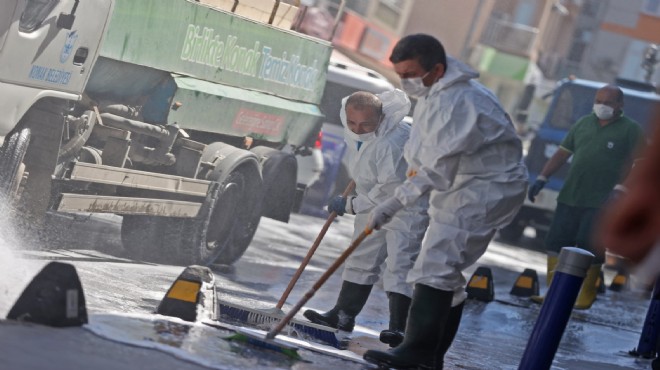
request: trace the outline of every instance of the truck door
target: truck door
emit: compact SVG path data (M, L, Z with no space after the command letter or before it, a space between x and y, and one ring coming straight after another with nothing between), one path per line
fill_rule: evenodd
M99 49L102 36L111 11L112 0L3 0L0 6L0 82L47 90L54 90L78 94L82 92ZM72 20L73 14L73 22L69 22L71 29L67 29L66 20Z

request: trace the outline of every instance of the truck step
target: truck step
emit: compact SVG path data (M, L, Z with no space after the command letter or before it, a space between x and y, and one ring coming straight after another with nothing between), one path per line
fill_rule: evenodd
M62 193L60 201L56 208L56 211L70 213L111 213L123 215L144 215L170 217L193 218L197 217L201 207L202 203L173 200L109 196L88 195L67 193Z
M95 164L76 162L69 177L70 180L104 184L139 189L150 190L202 197L206 197L211 182L205 180L201 180L172 175L162 174Z

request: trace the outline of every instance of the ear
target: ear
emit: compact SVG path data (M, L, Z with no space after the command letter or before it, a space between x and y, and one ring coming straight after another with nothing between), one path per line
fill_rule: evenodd
M436 71L437 80L443 77L446 71L446 69L444 65L440 63L439 63L435 65Z

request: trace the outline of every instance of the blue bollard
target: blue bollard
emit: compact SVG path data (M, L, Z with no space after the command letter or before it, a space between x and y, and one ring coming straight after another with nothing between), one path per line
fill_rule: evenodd
M573 247L564 247L560 252L558 264L550 286L522 358L518 370L537 370L550 369L555 354L568 321L583 281L594 257L591 253L585 250Z
M660 277L656 280L651 300L650 305L646 316L639 342L636 350L631 351L631 354L635 356L641 356L645 358L655 358L658 350L657 346L660 339Z

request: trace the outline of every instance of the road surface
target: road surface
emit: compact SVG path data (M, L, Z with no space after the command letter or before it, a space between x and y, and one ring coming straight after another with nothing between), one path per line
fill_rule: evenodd
M81 329L54 329L5 321L0 323L0 364L12 364L11 369L65 368L126 369L276 368L297 369L363 369L371 366L302 350L303 361L296 362L257 350L245 352L230 348L209 329L195 328L196 336L190 335L173 346L155 346L157 350L148 350L103 339L97 335L100 331L122 343L138 338L144 343L152 339L145 332L163 323L153 322L153 313L168 287L184 268L127 259L121 246L119 230L122 219L118 216L101 216L78 215L54 217L51 223L54 229L46 242L39 242L5 232L0 241L0 281L0 317L4 317L16 298L34 274L49 260L75 264L84 287L90 319L88 327ZM538 271L542 288L545 288L545 255L536 249L533 240L525 237L522 248L494 241L480 261L467 272L468 277L479 266L492 267L497 301L489 303L468 301L458 335L446 358L446 369L516 369L539 310L538 306L527 307L527 301L514 298L508 294L518 274L528 267ZM213 266L220 299L256 308L273 308L325 220L302 215L292 215L292 221L287 224L263 218L253 242L244 256L234 266ZM626 356L624 352L636 346L648 304L647 295L641 292L608 292L598 299L590 311L574 312L552 367L558 369L649 369L649 362ZM321 246L289 298L285 311L300 298L348 244L352 230L350 217L344 217L332 225ZM360 334L374 336L387 327L388 303L381 286L376 286L363 312L356 318ZM341 281L337 272L306 306L328 310L334 303ZM613 272L607 271L606 280L611 281ZM378 346L376 341L364 345Z

